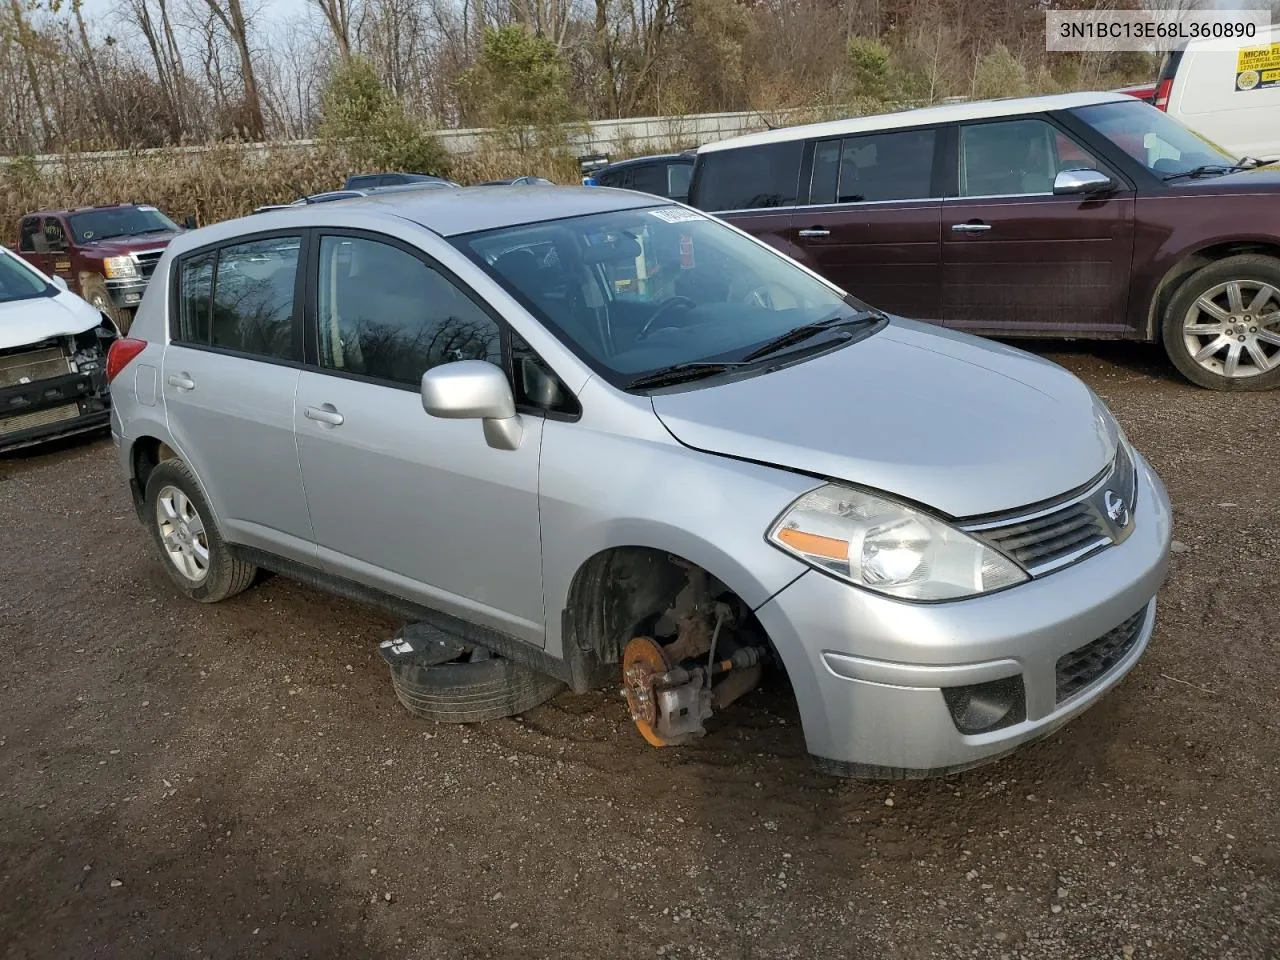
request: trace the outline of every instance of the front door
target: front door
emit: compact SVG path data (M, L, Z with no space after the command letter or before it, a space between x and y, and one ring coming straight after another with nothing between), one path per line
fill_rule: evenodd
M314 305L317 368L302 372L295 418L299 456L321 562L330 572L541 645L544 629L538 501L538 467L543 419L525 416L525 432L517 450L498 450L487 445L479 421L435 419L424 412L420 397L421 375L431 367L454 360L477 359L502 364L501 325L452 278L416 251L384 236L334 233L319 236Z
M53 276L52 257L44 232L41 216L30 216L21 220L18 253L28 262L47 275Z
M294 438L293 410L301 359L301 315L295 308L301 236L287 235L248 240L186 255L175 264L178 281L177 313L164 355L161 383L169 426L180 453L197 474L228 540L313 564L315 556Z
M997 122L965 124L959 128L958 196L944 201L942 213L943 317L946 325L986 334L1041 336L1122 334L1131 330L1127 322L1127 300L1134 239L1134 193L1122 180L1063 132L1042 118L1018 118ZM1097 198L1053 194L1054 179L1059 170L1091 168L1110 174L1117 184L1117 190Z
M934 184L937 131L927 128L877 133L820 141L815 144L808 206L797 207L791 221L791 239L805 264L858 298L890 313L930 321L940 317L940 191Z

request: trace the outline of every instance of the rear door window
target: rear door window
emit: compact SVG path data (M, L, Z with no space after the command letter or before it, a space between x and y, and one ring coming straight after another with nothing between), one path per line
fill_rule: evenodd
M658 163L647 163L632 167L632 188L638 191L665 197L667 185L665 175L665 165Z
M932 196L933 164L936 130L918 129L869 134L818 142L815 147L810 194L810 204L848 203L924 199Z
M693 168L692 163L671 163L667 167L667 196L676 199L683 199L688 197Z
M708 211L724 211L793 206L796 202L803 143L797 140L752 147L704 152L698 159L698 172L694 205Z

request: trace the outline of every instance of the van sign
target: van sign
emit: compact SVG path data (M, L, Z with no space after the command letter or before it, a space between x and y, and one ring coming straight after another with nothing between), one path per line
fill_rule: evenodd
M1280 43L1273 43L1269 45L1242 48L1238 51L1237 60L1235 90L1244 91L1280 86Z

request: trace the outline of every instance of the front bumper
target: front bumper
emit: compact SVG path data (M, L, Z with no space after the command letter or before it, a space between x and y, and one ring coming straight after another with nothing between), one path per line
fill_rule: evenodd
M1126 540L1068 568L992 595L939 604L911 604L862 590L815 571L808 571L757 610L757 615L781 655L796 694L808 748L822 768L845 775L873 777L915 777L953 772L998 758L1022 744L1046 736L1089 707L1126 674L1143 653L1155 626L1155 595L1168 572L1172 514L1165 489L1148 465L1138 457L1139 489L1133 532ZM961 734L943 695L943 689L1013 677L1020 676L1025 694L1025 716L1017 722L983 733ZM1121 657L1083 688L1059 699L1058 659L1097 640L1140 612L1144 612L1132 641Z
M145 279L129 279L125 280L106 280L106 286L107 292L113 304L118 308L133 310L138 307L149 281Z

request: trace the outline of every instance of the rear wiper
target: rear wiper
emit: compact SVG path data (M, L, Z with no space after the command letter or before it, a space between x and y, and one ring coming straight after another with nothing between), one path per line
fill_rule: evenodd
M811 338L824 330L846 325L863 324L881 319L882 314L870 311L861 311L854 313L847 313L842 309L834 314L814 322L801 325L783 333L742 357L742 362L751 362L790 346Z
M638 377L625 384L625 389L631 389L669 385L690 381L717 374L733 368L746 365L746 361L694 361L676 364Z
M1167 182L1186 177L1196 178L1196 177L1229 173L1243 168L1236 165L1230 166L1219 164L1215 165L1201 165L1189 170L1168 174L1162 177L1163 181Z

